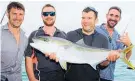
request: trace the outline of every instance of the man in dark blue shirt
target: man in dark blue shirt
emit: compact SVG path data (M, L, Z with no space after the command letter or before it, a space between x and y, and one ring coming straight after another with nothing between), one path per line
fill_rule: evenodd
M39 29L31 33L31 34L29 38L29 43L27 48L25 52L26 60L26 69L28 76L29 80L32 81L39 81L37 80L42 81L64 81L64 72L60 66L59 63L55 62L55 61L50 59L44 55L44 54L39 51L35 49L30 46L30 43L33 42L32 39L33 37L42 36L52 36L57 37L66 38L65 32L61 31L54 26L55 21L56 17L56 12L55 8L51 5L50 4L46 4L42 9L42 17L44 24L44 26L39 28ZM36 63L35 68L33 68L33 60L32 62L33 52L37 58L37 62L34 63ZM34 71L32 70L34 69Z

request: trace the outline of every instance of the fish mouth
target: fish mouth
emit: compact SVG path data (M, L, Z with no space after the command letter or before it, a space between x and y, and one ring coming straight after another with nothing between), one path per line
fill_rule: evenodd
M38 48L35 43L30 43L30 44L32 47L37 49Z
M30 43L30 44L33 48L35 44L34 43Z
M33 37L32 40L33 42L42 41L49 42L50 41L49 38L45 37L37 36L39 37Z

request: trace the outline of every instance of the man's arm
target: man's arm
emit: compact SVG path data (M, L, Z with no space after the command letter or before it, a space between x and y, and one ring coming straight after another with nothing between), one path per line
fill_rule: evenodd
M35 32L33 32L30 36L28 40L28 45L25 51L25 64L26 70L29 80L30 81L38 81L35 77L33 69L33 65L32 58L31 58L33 53L32 52L32 46L31 48L30 43L34 42L32 41L32 37L33 37Z
M105 61L104 61L98 65L100 69L103 69L107 67L110 63L110 62L115 61L120 57L119 51L115 50L111 51L110 51L108 55L108 56ZM102 48L108 49L109 47L109 42L105 36L103 43L103 47Z
M131 46L132 44L128 35L128 33L124 33L120 38L118 41L122 43L127 47ZM127 57L128 61L132 53L132 50L130 50L126 55L126 59Z
M99 64L102 66L108 66L108 65L111 61L115 61L120 57L120 53L119 55L120 51L118 50L111 52L110 53L107 58L107 60ZM116 42L121 42L122 43L126 46L128 47L129 46L132 44L129 38L128 33L125 33L124 35L119 38L121 39ZM126 54L126 58L129 59L132 53L132 50L130 51Z
M25 64L26 70L29 80L30 81L38 81L35 77L34 75L33 66L32 58L30 57L26 57L25 60Z
M110 64L110 62L116 61L120 56L120 52L116 50L113 50L109 52L108 56L105 61L104 61L98 65L99 67L104 69L105 68Z

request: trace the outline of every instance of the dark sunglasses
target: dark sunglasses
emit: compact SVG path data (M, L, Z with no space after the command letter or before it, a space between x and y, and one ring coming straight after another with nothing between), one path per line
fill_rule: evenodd
M44 16L49 16L47 15L54 16L55 16L55 12L42 12L43 17Z

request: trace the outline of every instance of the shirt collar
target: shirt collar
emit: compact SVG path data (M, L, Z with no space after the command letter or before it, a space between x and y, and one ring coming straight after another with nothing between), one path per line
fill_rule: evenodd
M3 27L4 30L9 30L8 25L8 23L6 23ZM26 33L20 28L20 32L24 34Z
M101 30L102 28L104 31L108 31L107 30L105 26L105 24L104 22L101 26ZM116 33L117 32L115 28L114 29L114 33Z
M8 23L4 25L3 28L4 30L8 30L9 28L8 27Z
M39 27L39 31L42 32L40 33L44 35L45 34L43 28L44 27L40 28ZM54 34L54 35L61 32L60 30L55 27L56 29L55 33Z
M90 36L94 35L94 36L98 34L98 33L95 28L94 31L92 34L88 35L87 35L82 32L82 28L80 32L84 35L86 36Z

